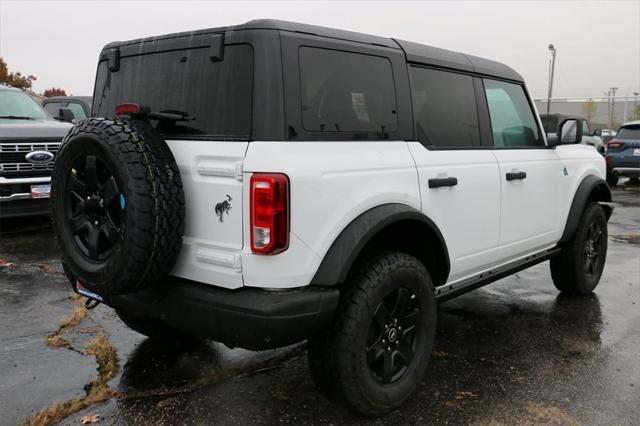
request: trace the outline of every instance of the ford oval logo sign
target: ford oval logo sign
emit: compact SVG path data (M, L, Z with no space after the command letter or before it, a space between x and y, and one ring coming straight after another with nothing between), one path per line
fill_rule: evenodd
M42 164L50 162L54 159L54 154L48 151L33 151L26 154L25 159L29 162L35 164Z

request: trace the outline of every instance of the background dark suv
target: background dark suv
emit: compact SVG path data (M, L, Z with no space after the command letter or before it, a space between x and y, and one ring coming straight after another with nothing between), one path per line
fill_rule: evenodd
M91 110L92 97L88 96L58 96L45 99L41 103L44 108L56 119L64 121L63 115L59 112L61 108L68 108L73 114L75 121L77 122L90 116Z

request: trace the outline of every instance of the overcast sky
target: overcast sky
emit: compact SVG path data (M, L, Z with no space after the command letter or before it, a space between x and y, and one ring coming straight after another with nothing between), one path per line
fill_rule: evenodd
M256 18L273 18L326 26L403 39L467 53L503 62L514 68L524 76L534 97L546 97L549 54L547 46L551 42L558 48L554 97L599 97L612 86L619 88L618 96L640 91L640 0L624 1L490 1L409 1L298 2L290 1L217 2L211 1L58 1L0 0L0 52L12 70L37 76L34 91L41 92L54 85L77 95L91 94L98 54L107 42L196 29L237 24Z

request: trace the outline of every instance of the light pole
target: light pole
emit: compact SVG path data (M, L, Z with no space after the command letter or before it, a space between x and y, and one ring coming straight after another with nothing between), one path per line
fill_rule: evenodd
M548 49L551 53L552 57L550 61L550 65L549 80L548 87L547 110L547 114L551 113L550 112L550 106L552 95L553 84L555 64L556 54L556 49L553 44L549 44Z
M611 87L610 90L611 96L609 100L610 110L609 108L609 113L608 128L612 130L613 124L613 120L615 105L615 92L619 89L616 87Z

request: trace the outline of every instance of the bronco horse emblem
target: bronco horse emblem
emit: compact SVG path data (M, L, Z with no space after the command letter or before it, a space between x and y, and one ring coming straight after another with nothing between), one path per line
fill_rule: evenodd
M220 222L224 221L223 217L224 213L228 215L230 210L231 210L231 206L230 202L232 201L232 197L228 194L226 194L226 196L227 200L225 200L216 204L215 209L215 213L216 213L218 217Z

